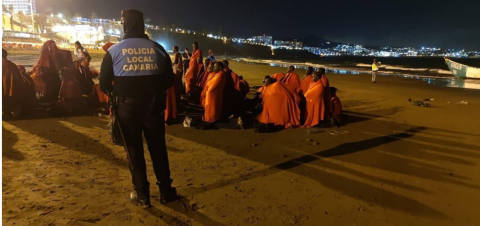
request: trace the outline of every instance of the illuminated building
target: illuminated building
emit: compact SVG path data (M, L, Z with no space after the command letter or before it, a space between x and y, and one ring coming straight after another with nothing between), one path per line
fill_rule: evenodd
M13 5L13 8L15 12L22 11L26 14L31 14L31 8L32 8L34 13L36 13L36 5L35 0L3 0L2 3L3 5L7 6L8 9L9 5Z
M274 41L274 46L275 48L286 49L303 49L303 42L297 41L295 38L293 41L289 41L277 40Z
M58 25L52 28L53 32L69 41L70 43L74 43L75 41L79 41L83 44L94 44L98 41L103 41L105 35L102 30L88 25Z
M251 43L249 44L262 45L272 45L272 36L268 36L265 35L261 36L254 36L248 39L248 41Z
M113 19L103 19L99 18L91 19L79 17L67 18L63 18L60 14L55 16L51 15L47 20L51 28L51 32L65 40L68 43L72 44L77 41L78 41L86 45L96 45L107 42L118 42L119 38L123 36L123 27L120 21L116 21Z

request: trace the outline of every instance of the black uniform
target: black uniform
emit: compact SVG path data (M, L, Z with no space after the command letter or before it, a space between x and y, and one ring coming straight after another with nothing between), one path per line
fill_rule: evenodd
M107 93L113 92L114 96L118 97L118 113L117 117L120 122L126 144L133 167L130 167L134 187L139 199L149 201L149 183L147 178L142 135L142 131L146 139L158 184L161 192L171 189L171 182L168 157L166 149L164 111L166 107L166 90L172 86L173 72L171 59L162 46L155 42L150 40L144 32L143 13L136 10L126 10L121 13L124 20L124 37L123 41L110 47L102 62L99 80L101 90Z

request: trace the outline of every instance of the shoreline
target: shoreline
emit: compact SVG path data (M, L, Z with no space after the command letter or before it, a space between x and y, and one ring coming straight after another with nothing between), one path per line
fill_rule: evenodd
M392 70L388 71L380 71L379 76L387 76L401 78L407 77L413 79L425 81L429 84L437 86L442 86L458 88L475 89L480 89L480 79L458 79L452 75L448 76L444 74L436 74L414 71L416 72L411 72L399 70L395 71ZM324 67L327 69L327 73L336 74L371 74L371 71L363 67L358 67L338 66L338 64L332 65L328 65L316 64L308 62L294 62L270 60L264 60L241 58L233 56L226 56L231 61L242 62L247 64L266 65L274 67L286 67L290 65L294 65L300 69L305 69L309 66L316 67ZM25 51L11 51L8 58L17 64L24 65L28 71L32 68L38 59L39 51ZM99 70L104 53L103 50L94 50L89 52L92 56L91 67L95 69ZM216 56L220 58L225 56ZM26 56L25 53L29 53Z
M407 78L419 80L426 82L431 85L448 87L455 88L476 89L480 89L480 79L465 79L457 78L453 76L437 76L429 75L413 74L401 72L389 71L381 71L377 74L380 76L386 76L395 78ZM356 68L329 67L324 65L317 65L309 63L293 63L285 62L282 64L262 62L251 62L240 60L237 58L233 58L234 61L247 64L257 65L261 65L273 67L286 68L291 65L293 65L298 69L305 70L309 66L313 66L311 67L317 66L326 68L327 74L336 74L365 75L371 75L371 70L359 70Z

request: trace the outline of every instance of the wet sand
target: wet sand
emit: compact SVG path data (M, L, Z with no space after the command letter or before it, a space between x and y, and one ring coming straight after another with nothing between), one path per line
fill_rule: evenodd
M351 75L329 74L330 84L338 88L338 95L348 116L347 125L339 128L323 129L317 134L307 134L305 129L299 128L268 134L257 134L250 130L238 130L198 131L177 125L167 127L167 139L173 182L184 200L166 205L160 205L150 160L148 160L153 209L144 210L133 206L127 198L131 188L131 181L123 148L111 144L105 127L108 119L90 116L9 121L2 122L3 215L2 222L6 225L139 225L420 225L479 225L478 204L480 200L480 144L477 140L480 136L480 91L475 90L430 86L420 80L379 76L376 84L371 84L369 75ZM260 84L263 76L287 70L282 68L231 62L231 68L249 82L251 86ZM430 107L416 107L407 102L409 98L416 100L431 98ZM330 135L333 130L349 132L342 135ZM470 105L457 105L460 100L467 100ZM304 71L299 69L298 74L303 76Z

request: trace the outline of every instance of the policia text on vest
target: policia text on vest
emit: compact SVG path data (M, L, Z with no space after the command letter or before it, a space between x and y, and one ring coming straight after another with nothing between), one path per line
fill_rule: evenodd
M124 64L122 67L124 71L128 71L133 70L137 71L140 70L152 70L159 69L157 63L153 61L152 56L148 56L153 54L154 56L155 52L153 48L129 48L127 49L122 49L122 53L124 56L127 55L127 64Z
M170 57L163 52L159 50L155 43L147 39L139 39L134 38L130 39L127 39L113 46L108 50L113 59L114 65L113 65L115 76L141 76L159 74L163 72L165 66L163 61L158 59Z

